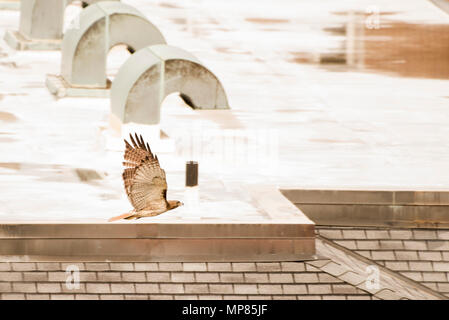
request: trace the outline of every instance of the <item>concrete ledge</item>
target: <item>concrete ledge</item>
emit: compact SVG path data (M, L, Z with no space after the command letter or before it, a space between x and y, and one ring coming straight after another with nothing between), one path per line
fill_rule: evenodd
M449 192L437 191L380 191L358 190L290 190L282 190L282 193L318 225L353 226L373 226L419 228L449 228Z
M109 98L109 97L111 83L108 79L108 84L107 88L96 88L80 87L76 87L72 86L65 81L62 76L58 75L52 75L48 74L46 80L46 85L49 91L54 95L60 98L67 97L81 97L104 98Z
M40 221L0 221L0 255L11 261L15 259L34 261L144 261L169 262L182 261L186 262L229 261L297 261L315 259L315 224L282 195L278 189L267 186L250 187L251 201L257 202L260 215L236 219L223 217L211 219L202 219L187 213L181 218L166 216L159 219L143 219L135 221L125 220L109 223L102 219L95 219L90 221L74 220L44 222Z
M116 224L110 223L104 224L30 223L25 224L9 223L0 225L0 255L14 261L14 257L23 256L30 261L121 261L157 261L162 262L187 261L293 261L313 259L315 254L314 224L307 225L275 221L271 223L177 223Z
M61 40L44 40L46 39L38 40L32 40L28 39L18 31L6 30L4 38L5 42L12 48L16 50L30 50L41 51L56 50L60 50L61 46Z

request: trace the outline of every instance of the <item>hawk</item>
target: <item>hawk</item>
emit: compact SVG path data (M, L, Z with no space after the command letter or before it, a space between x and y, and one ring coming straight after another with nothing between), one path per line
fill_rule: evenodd
M145 143L141 135L139 137L135 132L135 140L130 133L130 140L132 145L125 139L125 147L124 160L123 164L125 168L122 175L125 189L129 200L134 208L131 212L109 219L109 221L114 221L122 219L138 219L143 217L156 216L165 212L181 206L182 202L174 200L166 201L167 185L165 171L161 169L158 158L152 153L149 144Z

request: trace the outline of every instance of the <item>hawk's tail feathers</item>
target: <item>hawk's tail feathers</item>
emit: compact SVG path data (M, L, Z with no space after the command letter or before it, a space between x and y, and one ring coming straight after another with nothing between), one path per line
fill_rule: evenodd
M108 222L111 222L123 219L127 219L128 220L136 218L135 213L129 212L130 213L125 213L121 215L113 217L108 220Z

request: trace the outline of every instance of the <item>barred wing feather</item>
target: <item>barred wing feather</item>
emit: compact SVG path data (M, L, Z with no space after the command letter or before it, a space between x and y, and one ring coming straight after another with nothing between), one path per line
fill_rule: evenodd
M138 211L145 209L150 209L154 210L167 208L167 204L166 197L167 187L165 171L161 168L157 156L153 155L147 143L146 145L141 136L135 135L135 141L130 134L132 146L125 140L126 147L125 152L125 168L123 174L123 178L126 192L129 200L135 209Z

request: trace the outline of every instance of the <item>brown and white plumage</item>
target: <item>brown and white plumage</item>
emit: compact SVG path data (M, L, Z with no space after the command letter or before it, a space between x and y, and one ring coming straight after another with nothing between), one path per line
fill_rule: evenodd
M160 166L158 158L152 153L149 144L145 143L141 135L135 134L135 140L130 133L130 138L132 145L125 139L125 147L124 160L123 164L125 168L122 175L126 192L129 200L134 208L131 212L112 218L108 221L113 221L121 219L131 219L151 216L155 216L182 205L180 201L166 201L167 185L165 171Z

